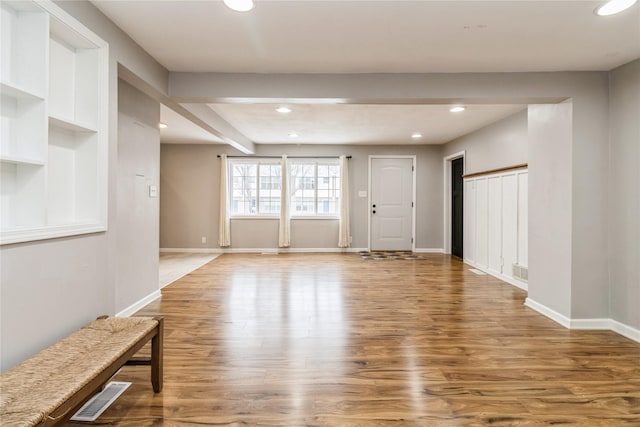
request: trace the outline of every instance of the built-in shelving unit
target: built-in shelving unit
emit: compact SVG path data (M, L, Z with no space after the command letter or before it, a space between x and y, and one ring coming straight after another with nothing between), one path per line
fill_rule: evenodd
M22 0L1 2L0 92L1 96L0 151L1 192L0 209L0 243L5 244L102 231L106 230L107 166L108 47L106 43L53 3L48 1L31 2Z

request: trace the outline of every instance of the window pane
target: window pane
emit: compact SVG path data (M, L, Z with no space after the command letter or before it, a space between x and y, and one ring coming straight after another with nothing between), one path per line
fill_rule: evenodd
M289 167L291 190L291 211L292 215L323 215L334 216L338 214L340 187L340 165L331 163L303 162L302 163L292 162Z
M249 215L257 213L257 190L256 186L257 180L257 164L253 163L233 163L231 169L232 176L230 180L232 184L231 193L231 213L235 215Z
M281 197L281 166L278 164L259 164L259 177L260 187L258 213L264 215L277 215L280 213Z
M292 215L315 215L315 163L292 163L290 167L290 187L291 195L290 199Z
M318 199L317 204L318 208L317 215L338 215L339 200L340 194L340 166L335 164L318 164Z

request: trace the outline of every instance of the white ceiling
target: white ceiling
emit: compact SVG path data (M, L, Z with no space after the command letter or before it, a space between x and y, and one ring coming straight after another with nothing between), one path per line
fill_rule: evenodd
M369 105L339 104L335 105L321 104L288 105L293 111L285 114L274 111L280 104L209 104L212 109L247 137L256 143L269 144L273 143L322 144L441 144L452 140L524 109L526 105L469 105L463 113L449 113L450 105ZM411 138L412 132L420 132L424 137L417 139ZM297 139L287 136L292 132L298 134Z
M561 0L460 1L402 0L256 0L255 10L245 13L231 11L219 0L91 0L95 5L168 70L194 72L302 73L366 73L558 71L571 70L609 70L640 57L640 2L622 14L599 18L593 11L605 1ZM416 130L426 135L418 143L441 143L474 130L524 107L520 105L473 105L460 116L452 116L444 106L420 105L348 105L342 104L296 105L294 113L278 117L270 104L212 104L212 109L243 134L256 143L345 143L406 144L417 143L408 136ZM218 143L220 139L165 108L161 118L171 127L161 132L163 142L182 143ZM285 135L294 131L301 135L295 141Z
M501 1L431 1L301 0L295 1L257 0L254 10L244 13L229 10L222 1L112 0L93 0L94 4L170 71L213 72L327 73L362 72L474 72L588 70L608 70L640 57L640 3L622 14L599 18L593 10L605 1L558 0L526 1L521 0Z

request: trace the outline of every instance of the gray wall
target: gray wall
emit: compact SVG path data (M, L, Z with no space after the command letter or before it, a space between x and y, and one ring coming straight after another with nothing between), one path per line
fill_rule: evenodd
M161 144L160 165L160 248L208 248L217 247L218 229L219 169L219 160L215 157L222 152L226 152L227 147L222 145L185 145ZM201 236L207 237L207 244L201 244Z
M628 72L621 68L612 75L611 112L609 106L609 74L605 72L418 74L395 75L374 74L336 75L201 74L177 73L171 75L172 95L205 99L236 98L310 99L323 98L400 102L427 102L438 99L482 102L499 99L503 102L542 103L571 97L572 113L571 143L564 141L559 149L563 155L569 149L571 157L557 173L563 188L558 190L567 203L550 205L544 212L531 210L530 221L543 225L545 218L571 212L570 234L556 237L551 244L566 247L572 273L567 277L565 265L547 273L558 276L557 289L550 289L532 276L528 287L541 303L552 306L557 292L571 294L571 317L600 318L609 316L609 281L615 298L612 309L616 318L624 320L623 305L634 298L633 292L637 291L637 254L637 239L624 250L623 262L611 262L604 254L608 246L627 242L625 234L632 234L639 205L619 195L607 196L619 174L630 174L630 165L609 167L609 139L616 160L633 149L634 116L612 117L612 121L624 129L619 132L609 125L610 112L618 114L621 105L638 105L618 90L636 79L624 77ZM118 239L125 235L118 232L118 151L117 70L120 63L159 91L166 93L170 74L88 2L65 1L57 3L110 43L109 78L110 91L109 192L109 231L92 235L2 246L1 286L2 370L8 368L100 314L116 313L116 293L119 264ZM439 225L442 208L441 196L427 189L432 185L441 188L441 153L422 153L420 148L405 147L400 150L376 147L371 149L401 154L415 151L418 155L418 181L427 186L418 199L418 219L426 224L419 227L417 247L440 247L442 241ZM544 241L529 244L530 257L538 256L539 262L554 265L553 253ZM529 157L530 171L553 163L557 152L551 150ZM354 218L354 246L362 246L362 207L356 201ZM545 191L547 179L541 173L530 177L531 190ZM615 221L623 212L632 215L623 230ZM352 188L361 188L363 177L355 174ZM439 170L431 179L421 171L431 171L423 163ZM614 214L606 207L611 200L620 211ZM361 147L350 152L359 158L367 148ZM632 306L627 306L629 321L633 323ZM136 301L122 301L117 306L125 306ZM533 201L544 196L529 193ZM352 168L360 171L357 160ZM637 194L638 185L629 188Z
M571 169L572 143L572 105L568 102L558 104L530 105L528 114L529 122L529 186L528 193L529 219L528 230L529 252L529 283L536 285L528 288L529 298L569 318L571 317L571 303L572 287L565 284L572 283L572 253L572 209L571 198L566 196L571 192L571 177L565 170Z
M527 163L527 143L528 139L527 130L527 109L526 109L487 126L479 130L451 141L443 146L443 157L465 150L465 173L469 174Z
M219 161L216 154L232 151L223 146L207 146L162 144L161 167L161 248L217 248L219 181ZM417 155L417 173L416 248L429 249L442 249L442 169L441 148L437 146L365 146L263 145L258 147L258 155L282 155L305 156L346 154L353 156L349 163L349 170L352 248L366 248L368 244L368 199L358 197L358 191L368 191L368 155ZM274 219L232 219L231 233L233 249L276 248L278 241L278 221ZM338 220L294 220L291 225L292 248L337 248ZM207 236L207 244L201 244L201 236Z
M570 233L556 237L557 245L569 248L571 274L567 276L563 267L554 262L549 248L530 242L529 254L538 254L540 261L557 266L559 270L548 272L564 279L558 286L569 290L572 299L570 312L563 315L579 318L602 318L608 316L608 287L609 263L602 253L608 242L607 233L608 227L606 199L608 188L608 149L609 143L608 72L559 72L525 73L398 74L360 74L356 75L296 74L170 73L170 95L180 98L194 97L203 100L216 100L226 98L245 99L305 99L330 98L347 99L353 102L435 102L453 98L459 103L495 102L521 104L548 104L570 99L572 107L571 142L564 141L560 151L570 150L571 158L560 172L562 182L570 182L569 188L563 188L563 197L568 204L555 205L544 211L530 211L533 215L563 216L566 211L571 211ZM549 150L534 159L529 155L529 171L538 166L543 170L547 164L553 164L555 153ZM541 303L551 307L556 294L542 291L538 295ZM543 174L530 175L530 189L544 190L544 182L531 183ZM546 285L533 277L529 279L529 289L544 289ZM534 223L545 224L546 218L529 217ZM532 199L544 199L543 195L529 194Z
M119 107L118 126L118 176L117 199L118 238L117 242L118 272L115 299L115 311L119 312L159 289L158 283L159 253L159 197L150 197L149 186L159 184L160 152L160 137L158 125L160 118L160 105L155 101L122 80L119 80L118 103Z
M2 246L0 256L1 263L0 292L1 343L0 370L5 370L70 333L100 314L116 314L116 288L119 264L117 248L119 219L117 213L118 184L117 173L118 143L118 63L123 65L161 91L166 92L168 83L168 72L102 14L90 2L66 1L56 3L109 43L109 171L108 232ZM117 307L127 306L135 302L122 300Z
M612 318L627 325L640 329L640 176L638 172L638 161L640 157L640 59L612 71L610 75L610 147L609 218L610 306Z

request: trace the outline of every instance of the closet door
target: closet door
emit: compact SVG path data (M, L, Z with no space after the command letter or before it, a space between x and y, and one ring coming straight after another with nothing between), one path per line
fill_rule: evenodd
M528 265L528 173L526 172L518 174L518 247L517 254L518 252L517 262L520 266L527 267Z
M488 268L488 180L485 178L481 178L476 181L476 263L483 268Z
M501 273L501 262L502 258L501 247L501 237L502 231L501 227L502 221L502 191L501 184L502 178L498 176L488 178L488 255L488 269L494 273Z
M502 181L502 246L502 274L509 277L513 277L513 264L517 262L518 222L518 197L517 178L515 174L503 176Z
M476 240L476 202L475 181L471 180L465 180L464 185L464 211L463 232L464 244L463 253L465 261L471 263L475 263L476 251L475 252Z

